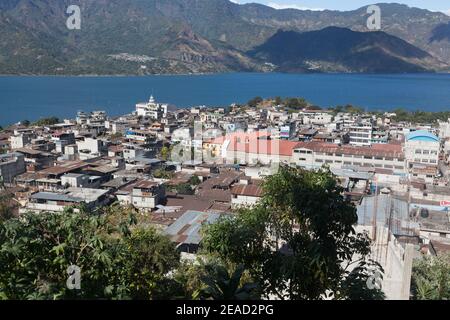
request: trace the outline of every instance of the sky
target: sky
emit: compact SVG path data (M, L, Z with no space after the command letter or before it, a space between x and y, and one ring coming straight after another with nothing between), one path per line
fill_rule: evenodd
M343 11L356 9L367 5L379 2L395 2L426 9L433 11L439 11L444 12L450 15L450 0L397 0L399 1L391 0L375 0L370 1L362 0L232 0L233 2L240 3L248 3L253 2L265 4L278 9L291 8L317 10L329 9L334 10L339 10Z

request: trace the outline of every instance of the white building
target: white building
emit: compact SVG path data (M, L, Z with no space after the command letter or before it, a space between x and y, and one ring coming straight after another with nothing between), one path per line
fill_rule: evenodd
M372 137L373 127L371 123L359 123L361 124L357 124L349 126L349 133L350 143L351 145L360 146L371 146L372 144Z
M440 149L440 139L436 136L427 131L423 130L419 130L413 132L406 136L405 149L405 155L409 169L413 167L414 163L426 164L430 165L437 166L438 164Z
M134 184L127 187L116 192L117 198L122 205L131 205L140 210L145 211L150 211L156 208L157 205L162 201L165 196L165 191L164 186L157 182L148 180L140 180Z
M86 205L87 208L90 209L107 204L108 200L107 196L108 190L81 188L70 188L62 192L39 192L32 195L31 196L28 203L25 208L20 210L21 213L28 212L63 212L65 208L69 207L76 207L82 204ZM74 212L79 210L74 208Z
M232 197L231 200L232 208L247 207L256 205L260 200L262 198L263 192L262 186L259 184L240 184L234 186L231 190Z
M324 165L338 169L351 166L360 167L367 167L389 169L395 173L403 175L407 173L404 154L400 145L384 145L378 144L371 147L359 147L346 145L342 146L330 143L312 142L305 143L300 143L293 151L291 163L307 169L316 169L320 168Z
M149 100L149 102L142 103L138 103L136 106L136 112L138 116L147 117L156 120L158 120L164 117L166 117L168 110L168 105L166 104L161 104L156 102L153 96L151 96Z

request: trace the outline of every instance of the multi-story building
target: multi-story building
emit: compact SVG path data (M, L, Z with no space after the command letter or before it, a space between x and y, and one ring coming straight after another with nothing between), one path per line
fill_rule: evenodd
M439 159L440 147L440 139L436 136L429 132L424 130L412 131L407 137L406 135L405 148L405 155L409 169L413 167L414 163L421 164L426 164L431 165L437 167Z
M165 189L163 185L157 182L149 180L140 180L117 191L116 195L120 203L124 205L131 205L138 209L145 211L149 211L154 210L157 206L165 197Z
M356 124L349 126L348 131L349 129L349 137L350 141L348 142L352 145L357 146L371 146L372 144L372 137L373 127L371 123L358 123L360 124Z
M166 104L161 104L156 102L153 96L151 96L149 100L149 102L139 103L136 106L136 115L156 120L160 120L161 118L166 117L168 110L168 105Z
M293 164L308 169L317 169L327 164L331 168L340 168L348 166L369 167L389 169L398 174L406 174L405 156L400 145L389 144L385 145L378 144L371 147L359 147L346 145L342 146L328 143L308 142L304 143L300 143L293 151L291 162Z
M16 176L21 174L25 172L26 168L24 159L24 155L16 152L17 153L12 153L0 155L0 181L4 183L11 183Z
M57 152L64 154L65 150L65 146L75 144L75 134L73 133L59 132L52 134L52 140L55 144L55 148Z

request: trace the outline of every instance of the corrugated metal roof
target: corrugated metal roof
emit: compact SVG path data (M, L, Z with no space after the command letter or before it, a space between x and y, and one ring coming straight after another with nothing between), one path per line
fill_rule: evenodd
M210 213L195 211L187 211L169 227L165 231L166 234L169 235L174 242L188 244L199 244L202 239L200 232L201 229L204 224L211 224L215 222L220 218L221 214L215 213Z

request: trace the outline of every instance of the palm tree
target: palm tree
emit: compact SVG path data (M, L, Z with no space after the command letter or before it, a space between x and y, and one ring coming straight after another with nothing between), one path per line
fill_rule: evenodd
M193 298L196 299L229 300L243 300L260 299L259 295L257 292L258 285L254 283L247 283L241 284L243 275L245 270L244 266L240 265L235 268L234 272L230 273L228 272L227 268L222 265L214 264L205 266L206 274L200 278L205 287L195 292Z

